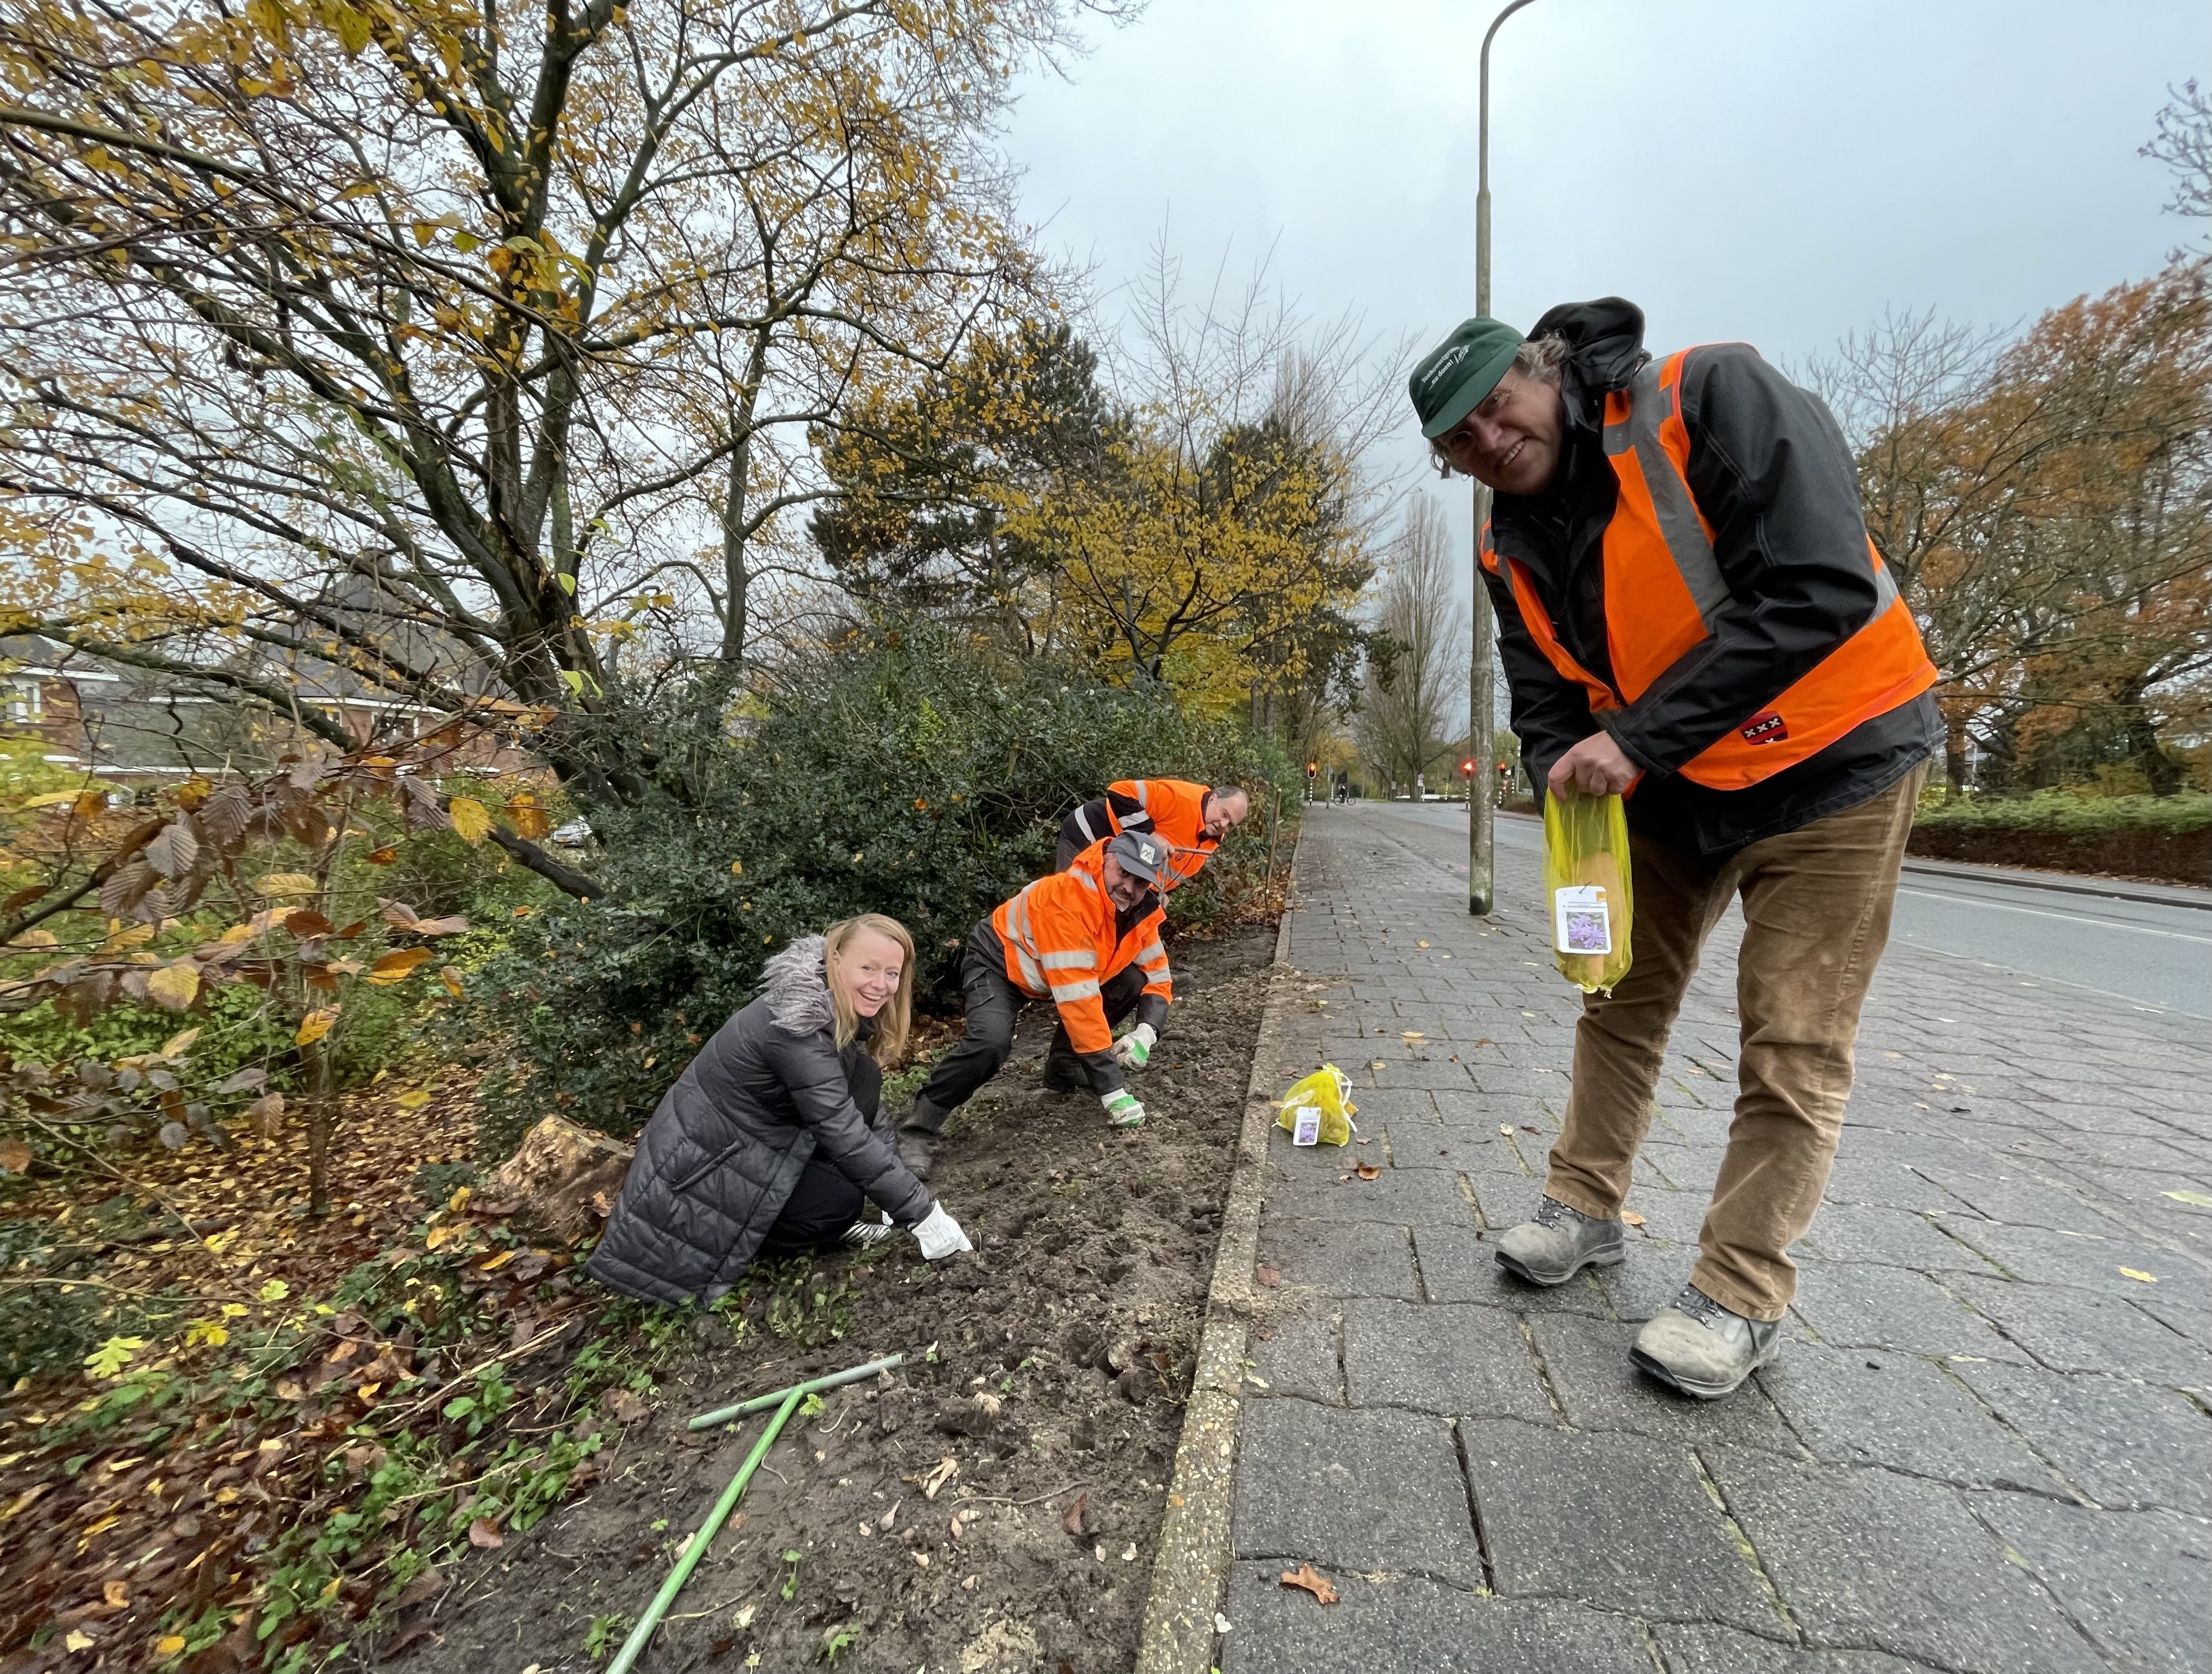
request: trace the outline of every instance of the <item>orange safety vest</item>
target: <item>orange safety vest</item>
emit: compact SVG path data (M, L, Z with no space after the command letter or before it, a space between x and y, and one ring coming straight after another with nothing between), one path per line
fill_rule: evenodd
M1687 350L1644 367L1628 389L1607 395L1602 443L1619 485L1616 509L1603 535L1601 560L1607 636L1616 688L1583 667L1563 646L1523 565L1509 559L1503 573L1486 522L1481 534L1481 560L1488 572L1506 576L1524 626L1559 675L1584 687L1594 713L1632 704L1668 670L1714 634L1713 623L1732 599L1712 546L1712 528L1696 502L1686 477L1691 442L1680 413L1680 381ZM1870 620L1777 698L1680 767L1682 775L1711 789L1741 790L1808 758L1865 722L1925 692L1939 680L1911 614L1869 537L1867 545L1878 597Z
M1066 870L1036 880L995 909L990 920L1006 949L1006 972L1010 981L1032 998L1049 998L1057 1005L1075 1052L1086 1054L1108 1051L1113 1037L1101 999L1101 985L1133 963L1147 976L1144 991L1172 1003L1171 973L1161 937L1165 910L1158 904L1121 937L1115 935L1116 912L1103 882L1103 839L1077 855Z
M1218 847L1218 840L1202 833L1205 803L1211 788L1202 784L1173 779L1139 779L1112 782L1106 800L1107 821L1115 834L1124 828L1113 807L1112 796L1116 794L1135 800L1150 819L1150 828L1172 848L1167 865L1173 879L1163 878L1164 889L1170 890L1195 877Z

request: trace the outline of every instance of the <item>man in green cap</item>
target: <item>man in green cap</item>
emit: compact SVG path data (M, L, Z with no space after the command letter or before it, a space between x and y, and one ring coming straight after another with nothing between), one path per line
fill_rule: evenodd
M1711 344L1656 361L1644 350L1642 312L1620 298L1553 308L1527 337L1487 317L1466 321L1416 367L1408 390L1438 463L1494 490L1480 550L1524 761L1543 794L1626 795L1634 899L1630 970L1611 992L1589 994L1578 1026L1569 1104L1535 1218L1499 1237L1496 1259L1516 1279L1547 1287L1627 1259L1621 1212L1672 1025L1709 933L1735 897L1747 922L1739 961L1739 1095L1689 1283L1639 1334L1632 1358L1645 1372L1688 1395L1717 1399L1775 1356L1796 1276L1787 1250L1812 1224L1841 1134L1859 1011L1886 938L1911 811L1940 727L1929 691L1937 681L1911 616L1865 531L1850 451L1827 409L1741 344Z

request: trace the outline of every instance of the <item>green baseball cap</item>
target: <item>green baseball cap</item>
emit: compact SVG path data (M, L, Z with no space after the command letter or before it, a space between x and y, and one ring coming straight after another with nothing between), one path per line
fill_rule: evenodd
M1495 389L1524 339L1522 333L1498 319L1480 316L1465 320L1419 363L1408 380L1408 390L1426 439L1433 440L1455 427Z

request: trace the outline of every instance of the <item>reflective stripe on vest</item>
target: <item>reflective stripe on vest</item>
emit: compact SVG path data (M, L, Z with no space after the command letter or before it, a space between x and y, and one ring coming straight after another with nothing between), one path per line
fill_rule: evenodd
M1486 569L1505 577L1528 634L1560 676L1583 687L1594 713L1633 703L1672 667L1711 637L1732 598L1711 543L1711 531L1686 480L1690 441L1680 412L1680 380L1687 350L1640 370L1628 389L1607 395L1602 443L1620 489L1602 542L1606 630L1614 685L1580 665L1562 644L1523 565L1500 562L1486 525L1480 555ZM1877 596L1869 620L1788 689L1682 766L1682 775L1711 789L1741 789L1815 754L1864 721L1891 710L1935 685L1939 676L1924 652L1917 624L1870 539L1866 543Z
M1013 933L1009 949L1014 954L1024 987L1033 995L1042 995L1048 988L1035 949L1035 941L1029 919L1028 896L1036 884L1034 881L1017 894L1008 904L1010 927Z

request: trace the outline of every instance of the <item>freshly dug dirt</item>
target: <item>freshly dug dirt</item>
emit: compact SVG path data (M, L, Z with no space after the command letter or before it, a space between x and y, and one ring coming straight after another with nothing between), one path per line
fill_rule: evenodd
M648 1671L836 1668L896 1674L1101 1674L1129 1667L1135 1648L1265 992L1272 929L1173 948L1177 992L1166 1039L1135 1084L1150 1115L1139 1131L1110 1131L1093 1099L1044 1094L1037 1081L1052 1016L1042 1006L1027 1010L1013 1060L950 1125L933 1181L979 1252L929 1266L902 1234L872 1253L787 1266L750 1307L737 1339L712 1317L689 1326L697 1346L664 1383L652 1412L610 1443L592 1489L460 1577L434 1628L389 1665L410 1673L586 1670L586 1637L610 1655L748 1452L764 1420L699 1436L684 1429L690 1415L896 1351L908 1356L898 1373L824 1395L823 1410L792 1422L638 1666Z

